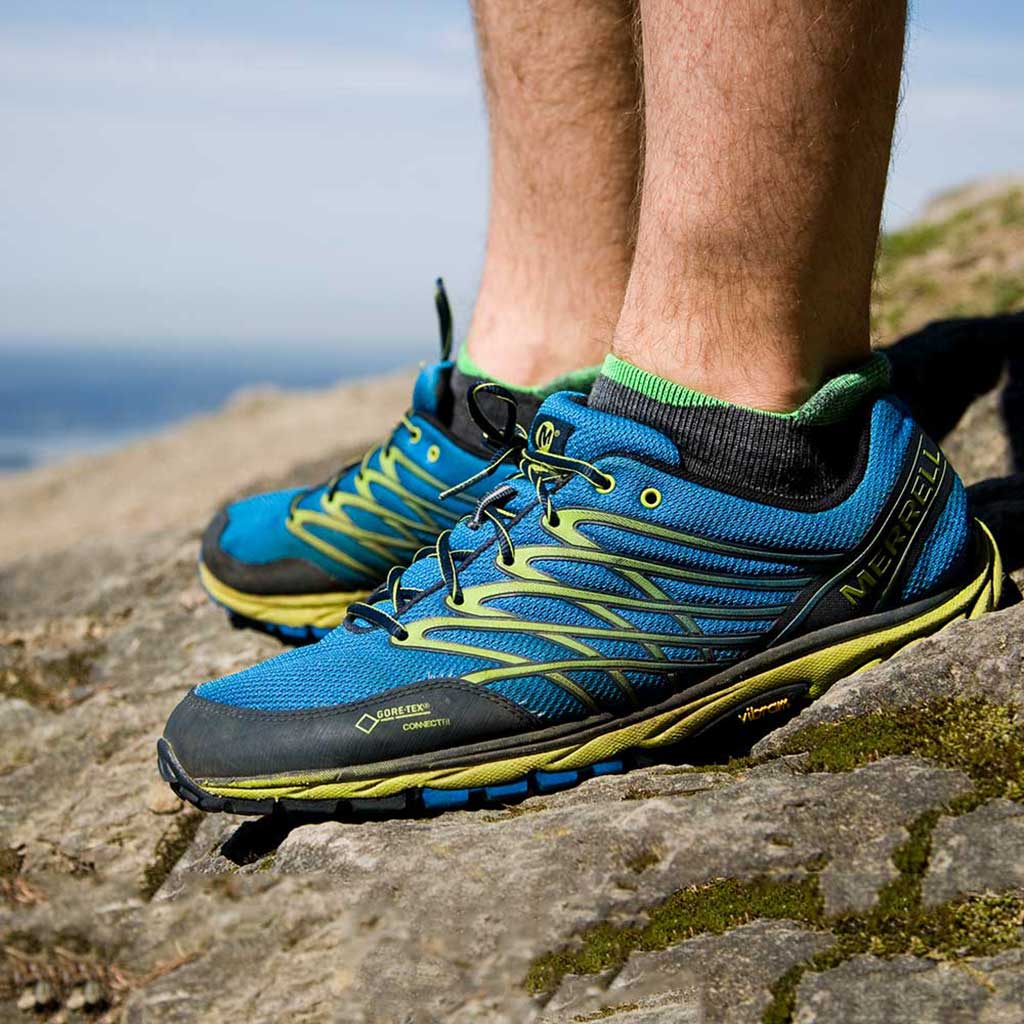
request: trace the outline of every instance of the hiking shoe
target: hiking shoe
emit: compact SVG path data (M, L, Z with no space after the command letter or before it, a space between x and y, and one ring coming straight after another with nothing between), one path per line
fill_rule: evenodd
M330 813L401 808L445 809L570 786L589 776L620 771L670 749L683 753L710 736L734 737L790 714L843 677L881 661L954 620L978 616L998 603L1002 577L998 550L986 527L968 516L963 485L941 452L894 398L872 395L863 406L863 429L850 477L835 493L800 510L694 482L683 468L685 453L662 431L588 405L584 397L562 392L544 401L519 457L521 472L492 490L431 552L398 571L367 601L352 605L344 624L319 643L193 689L171 715L159 747L160 771L178 793L204 809L264 814L276 805Z
M452 392L452 321L444 286L439 280L436 300L441 335L441 360L421 370L413 391L412 406L386 440L324 484L312 488L285 490L258 495L228 505L215 516L203 535L199 567L200 581L213 601L227 609L236 625L257 628L294 643L318 639L340 623L351 603L370 594L393 566L408 564L420 548L433 543L443 529L450 526L473 507L474 488L442 501L438 493L486 468L491 457L485 446L453 432L455 397ZM474 489L477 497L494 484L494 477ZM515 468L501 465L495 472L499 479Z

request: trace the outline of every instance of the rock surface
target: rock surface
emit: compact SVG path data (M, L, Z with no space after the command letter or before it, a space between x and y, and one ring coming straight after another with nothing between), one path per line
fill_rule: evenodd
M386 432L407 398L408 376L318 396L317 428L290 440L287 425L311 399L287 394L251 400L130 449L4 480L0 495L0 1020L505 1022L607 1020L620 1022L1015 1021L1024 1018L1024 880L1019 853L1024 835L1024 724L1024 604L954 627L847 681L761 741L750 758L725 764L661 765L501 808L433 817L329 821L204 817L176 801L156 775L154 745L167 715L188 685L276 654L274 640L231 630L194 581L195 542L207 516L228 495L325 476L343 456ZM973 194L892 241L883 264L888 290L877 306L885 342L915 328L892 348L900 389L949 449L1018 578L1024 559L1020 341L1024 328L1006 300L1024 223L1015 190ZM969 314L974 318L925 328L925 321Z
M997 1024L1015 1024L1021 1020L1021 1008L1024 1003L1024 961L1019 950L994 958L980 959L968 965L953 965L906 956L884 961L874 957L858 957L829 972L808 977L801 983L794 1024L816 1024L827 1020L831 1024Z

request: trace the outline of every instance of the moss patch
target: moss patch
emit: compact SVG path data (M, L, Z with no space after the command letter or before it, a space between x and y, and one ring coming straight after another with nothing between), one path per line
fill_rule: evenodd
M157 844L152 861L144 868L141 892L147 900L155 895L194 839L203 819L203 815L186 807L177 815L171 825L161 836Z
M982 799L1003 795L1012 799L1024 796L1024 725L1015 709L974 698L945 698L908 708L886 709L869 714L806 727L787 739L780 754L804 754L803 771L848 771L889 755L916 755L925 757L944 767L960 770L973 780ZM739 768L749 767L750 761L740 763Z
M666 770L666 774L722 772L736 776L783 756L800 755L793 769L805 772L846 772L888 756L913 755L928 758L943 767L960 770L974 781L981 798L1004 796L1015 800L1024 797L1024 722L1018 709L977 698L943 698L906 708L884 708L877 711L804 727L788 737L777 751L769 755L737 757L718 765L686 766Z
M999 200L1000 225L1004 227L1013 227L1024 226L1024 189L1014 188Z
M910 828L908 838L892 857L900 873L896 879L882 890L875 907L865 914L839 916L826 923L837 939L833 945L786 972L772 986L772 1000L762 1018L764 1024L788 1024L792 1021L798 984L805 974L830 970L855 956L865 954L885 957L907 954L957 961L966 957L990 955L1021 944L1024 921L1024 901L1016 896L988 895L957 900L930 909L921 906L921 884L929 862L932 832L941 812L936 809L921 816Z
M984 317L1006 313L1023 308L1020 254L1024 236L1024 190L1013 188L952 212L947 218L889 233L881 238L872 308L872 330L879 342L892 343L904 332L916 330L932 321L955 317Z
M633 873L639 874L660 863L661 857L658 853L650 849L646 849L627 860L626 867Z
M633 952L662 950L699 934L719 934L759 918L818 920L823 916L823 902L814 875L796 881L778 881L764 877L743 883L733 879L719 879L705 885L680 890L647 910L645 923L622 926L609 922L602 922L580 933L575 943L560 950L544 954L532 963L525 980L527 990L537 993L553 991L567 974L595 974L621 967Z
M816 873L824 864L806 865L812 873L797 881L719 879L707 885L678 891L647 911L644 923L622 925L606 921L580 932L573 943L535 959L524 982L533 993L552 992L568 974L597 974L620 968L634 951L660 950L700 934L719 934L758 918L790 919L816 930L829 930L837 938L831 947L790 970L772 986L772 1001L763 1019L768 1024L791 1022L797 986L805 973L828 970L861 953L889 956L905 953L957 960L970 956L986 955L1021 944L1024 900L1011 896L981 896L953 901L936 908L923 908L920 888L929 863L933 829L942 814L960 815L995 797L1020 798L1024 793L1024 724L1014 709L974 698L948 698L905 709L888 709L808 727L790 737L779 754L803 754L797 768L809 772L847 772L888 755L918 755L965 774L975 783L971 793L923 814L909 827L907 840L892 855L899 875L880 892L875 907L867 913L826 917ZM719 768L738 775L779 755L768 758L738 758ZM678 771L709 771L705 766Z
M87 696L95 664L104 652L103 645L96 644L55 654L47 652L41 654L31 651L23 640L17 639L0 647L0 696L20 699L36 707L52 711L61 711Z
M589 1022L603 1020L608 1018L629 1011L639 1010L642 1004L635 1002L630 1002L608 1006L589 1014L576 1016L572 1018L574 1024L589 1024Z
M912 226L904 230L886 233L882 236L880 256L883 265L888 268L909 258L922 255L936 248L944 242L948 234L949 226L947 222L939 222Z

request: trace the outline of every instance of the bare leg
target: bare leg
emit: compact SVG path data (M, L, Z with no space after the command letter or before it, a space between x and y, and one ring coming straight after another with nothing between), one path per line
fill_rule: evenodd
M491 204L485 268L468 339L470 357L494 377L524 386L541 384L568 371L600 363L609 348L631 262L639 159L639 84L634 58L632 0L473 0L490 122Z
M645 369L721 399L766 410L783 411L797 407L828 375L868 357L870 285L900 80L906 10L902 0L641 0L645 78L646 155L636 255L615 340L615 353Z

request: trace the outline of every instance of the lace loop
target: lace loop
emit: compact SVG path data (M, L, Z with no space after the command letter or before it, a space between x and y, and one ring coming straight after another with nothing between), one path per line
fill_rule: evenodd
M581 476L597 490L606 492L614 486L614 478L588 462L558 453L532 451L528 448L529 436L517 419L518 406L511 392L497 384L489 382L476 385L467 396L470 413L481 429L485 441L493 446L504 446L486 468L440 494L441 499L463 491L495 472L502 465L516 459L520 477L533 485L538 502L544 505L547 526L558 526L558 516L552 501L553 493L573 476ZM408 634L397 615L424 591L401 586L404 568L396 567L389 574L385 584L363 601L349 605L347 620L360 619L385 629L396 640L406 639ZM479 500L472 514L460 521L475 531L487 523L492 526L502 565L511 566L515 560L515 546L509 529L504 520L514 515L504 504L520 494L520 490L507 481L490 491ZM414 558L436 557L442 581L453 604L463 604L463 592L459 577L460 563L474 552L450 547L451 530L445 530L438 537L433 549L424 549ZM498 399L505 413L504 422L495 424L480 405L479 395L488 394ZM377 607L381 601L390 599L394 614Z

